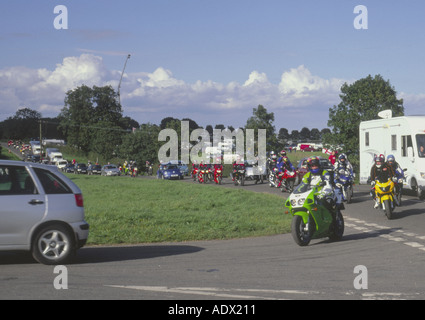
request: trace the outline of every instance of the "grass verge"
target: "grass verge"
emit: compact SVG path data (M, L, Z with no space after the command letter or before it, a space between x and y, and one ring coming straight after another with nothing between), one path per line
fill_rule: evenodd
M92 245L111 244L127 244L175 241L177 242L199 240L226 239L272 235L290 232L291 217L284 214L284 200L281 196L238 189L194 184L177 181L169 181L123 177L78 176L67 175L83 190L86 219L90 226L90 232L88 243Z

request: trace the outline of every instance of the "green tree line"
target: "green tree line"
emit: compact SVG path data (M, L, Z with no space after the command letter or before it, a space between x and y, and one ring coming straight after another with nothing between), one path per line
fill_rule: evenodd
M159 132L166 128L180 132L181 121L188 121L190 132L201 127L191 118L178 119L171 117L164 118L159 125L150 123L139 124L136 120L124 116L117 94L111 86L100 87L83 85L67 92L64 101L64 106L57 118L42 118L40 113L28 108L19 109L15 115L0 123L0 135L2 139L17 139L24 140L40 136L48 138L64 139L69 146L85 154L92 152L98 154L104 159L120 158L136 160L139 164L145 161L156 161L159 148L165 143L158 141ZM277 132L274 123L274 112L269 112L262 104L253 109L252 116L248 118L245 127L237 129L267 129L267 151L284 149L288 142L320 141L325 145L343 145L346 153L352 156L353 163L358 162L358 127L361 121L376 119L379 111L391 108L394 116L404 115L403 99L397 99L395 89L379 75L369 76L350 84L345 83L341 88L340 103L329 108L328 128L320 130L316 128L310 129L306 127L289 132L286 128L280 128ZM206 125L205 129L212 137L214 129L226 129L223 124ZM227 129L235 131L230 125Z

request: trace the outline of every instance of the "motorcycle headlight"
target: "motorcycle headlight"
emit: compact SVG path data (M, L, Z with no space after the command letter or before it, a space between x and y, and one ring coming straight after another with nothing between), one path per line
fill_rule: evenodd
M294 207L298 206L299 208L299 206L303 206L304 202L305 202L305 198L301 198L297 199L292 199L291 201L291 205Z

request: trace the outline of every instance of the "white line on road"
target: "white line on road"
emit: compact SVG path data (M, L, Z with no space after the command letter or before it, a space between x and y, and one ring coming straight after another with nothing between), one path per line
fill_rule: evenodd
M272 298L261 295L251 295L252 293L261 294L275 294L298 295L304 295L321 294L321 292L313 291L291 290L277 290L255 289L235 289L213 288L191 287L177 287L173 288L162 286L134 286L112 285L104 285L109 287L144 291L148 291L166 293L174 293L183 294L200 295L236 299L255 299L280 300L283 298ZM248 293L246 294L239 294L241 293Z
M425 236L421 236L415 233L405 231L401 230L394 230L394 232L400 236L395 236L388 234L380 234L379 237L392 241L399 242L409 246L420 250L425 251L425 245L418 242L417 241L424 240L425 240ZM373 223L369 223L365 221L355 218L348 217L344 217L347 222L344 226L366 233L379 233L378 229L379 230L389 229L389 227L383 226ZM410 241L404 237L412 238L416 241ZM377 229L377 230L371 230L370 227ZM370 228L363 227L365 226Z

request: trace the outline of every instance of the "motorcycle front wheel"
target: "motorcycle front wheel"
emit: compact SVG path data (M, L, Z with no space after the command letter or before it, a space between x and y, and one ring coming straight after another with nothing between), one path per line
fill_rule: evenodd
M393 210L392 207L391 202L388 198L387 200L384 200L385 213L389 221L390 220L393 218L392 212Z
M329 238L332 241L339 241L342 239L344 232L345 225L344 224L344 220L342 215L339 211L336 215L335 223L334 221L333 229Z
M352 193L353 195L352 188L351 186L348 186L346 192L346 199L348 204L351 203Z
M295 215L292 221L291 228L291 230L292 236L295 242L300 246L306 246L310 243L311 239L311 236L309 230L306 230L306 225L303 220L301 216L300 216Z

